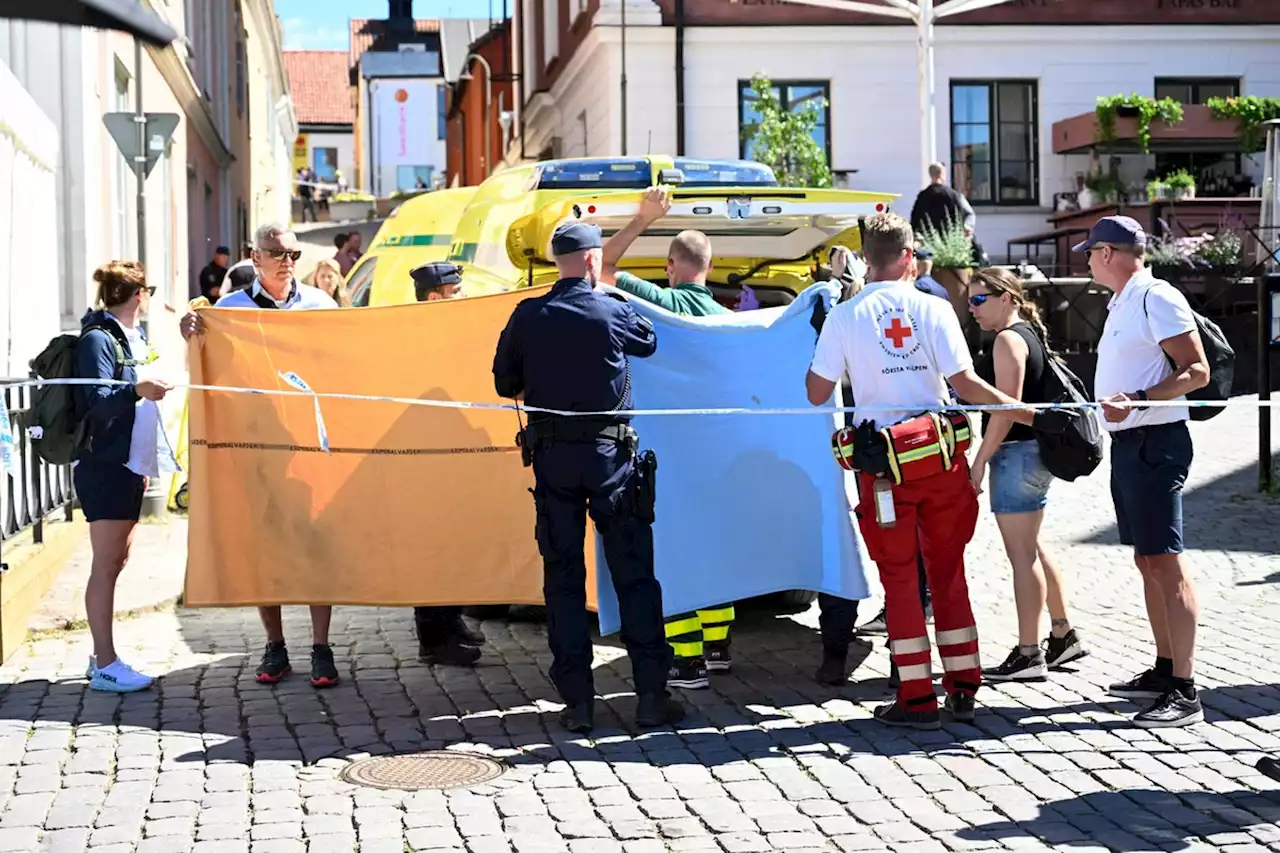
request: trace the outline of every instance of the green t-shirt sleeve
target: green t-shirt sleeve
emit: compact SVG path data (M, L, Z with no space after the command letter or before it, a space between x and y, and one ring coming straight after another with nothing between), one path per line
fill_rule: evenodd
M677 308L674 294L671 290L662 288L629 273L619 271L615 277L615 286L622 291L659 306L673 313L677 312Z

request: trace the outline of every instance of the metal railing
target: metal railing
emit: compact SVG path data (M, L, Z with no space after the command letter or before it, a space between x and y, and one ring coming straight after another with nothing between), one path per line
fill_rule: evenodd
M3 470L4 489L0 489L0 541L6 541L31 527L34 543L43 543L43 525L46 518L60 508L64 511L67 521L71 521L74 498L74 487L70 465L51 465L42 460L33 450L22 421L29 405L31 388L8 385L22 380L7 378L0 381L4 386L4 402L11 421L16 449L17 474Z

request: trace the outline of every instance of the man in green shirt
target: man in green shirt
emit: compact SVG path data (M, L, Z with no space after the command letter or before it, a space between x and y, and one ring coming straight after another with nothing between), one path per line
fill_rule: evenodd
M666 273L671 286L661 287L617 269L618 263L636 238L670 210L670 195L666 187L654 187L646 191L638 214L603 246L604 271L601 280L627 293L677 314L697 317L731 312L716 301L705 281L712 267L711 244L704 233L690 230L679 233L672 241L668 250ZM709 688L708 671L729 671L731 664L729 629L735 617L733 603L675 616L666 621L665 634L675 656L668 680L669 686L690 689Z

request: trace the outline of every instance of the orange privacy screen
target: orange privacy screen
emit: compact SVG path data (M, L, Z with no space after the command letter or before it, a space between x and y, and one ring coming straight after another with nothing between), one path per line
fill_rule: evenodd
M512 411L448 409L392 403L322 399L320 403L332 453L321 452L312 398L192 391L190 407L190 534L184 603L189 607L281 604L428 605L543 603L541 562L534 536L533 478L514 443L518 420ZM304 311L228 309L201 311L208 332L192 347L192 383L292 391L277 373L293 371L315 391L458 401L496 402L491 369L497 339L516 303L530 295L530 290L489 296L380 308ZM586 547L588 605L595 610L594 547ZM596 536L588 521L588 543Z

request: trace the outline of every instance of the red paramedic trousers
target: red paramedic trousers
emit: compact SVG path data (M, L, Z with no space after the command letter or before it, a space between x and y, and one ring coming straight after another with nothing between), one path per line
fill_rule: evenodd
M909 711L926 711L938 708L932 681L931 650L918 585L918 555L922 553L933 604L936 640L944 669L943 684L945 691L975 693L981 682L977 634L964 572L964 549L974 534L978 515L978 498L970 483L967 461L961 456L949 471L915 482L893 487L896 525L881 529L876 520L872 474L859 474L858 522L870 555L878 567L886 599L887 623L892 659L897 664L901 680L896 698Z

